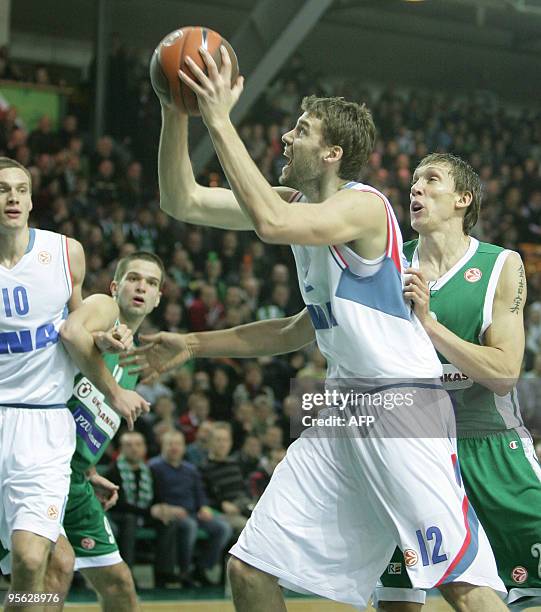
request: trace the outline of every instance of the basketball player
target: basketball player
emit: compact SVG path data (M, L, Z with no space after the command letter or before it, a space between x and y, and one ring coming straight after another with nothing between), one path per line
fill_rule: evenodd
M45 567L52 543L57 541L69 486L70 462L75 446L75 424L65 404L71 393L75 364L91 379L110 400L116 412L132 423L141 411L149 409L145 401L134 392L121 389L105 367L93 342L92 332L110 328L116 317L117 307L108 296L95 296L90 307L81 307L81 288L84 276L84 254L79 242L61 235L28 227L28 217L32 207L30 174L24 166L8 158L0 158L0 360L0 544L11 553L1 561L2 572L7 573L11 564L11 592L43 592ZM65 321L68 311L74 310L69 321Z
M71 462L72 471L70 489L63 524L68 539L75 553L75 568L84 574L99 594L104 611L131 612L137 608L137 598L130 570L119 554L118 547L103 508L87 476L90 472L95 474L95 467L120 425L120 419L86 377L79 375L75 381L73 397L67 402L77 425L76 450ZM127 326L134 336L147 315L158 306L161 295L160 290L164 276L163 264L159 256L146 252L135 252L120 260L117 266L111 286L111 292L119 306L119 321ZM66 567L64 550L56 546L47 570L46 581L47 591L67 594L73 573ZM119 354L105 354L104 360L108 368L123 389L134 389L138 378L130 374L118 365ZM108 485L106 479L96 479L99 485Z
M516 610L541 603L541 468L536 460L531 438L522 421L515 384L520 373L525 341L524 336L523 309L526 299L526 281L523 264L518 253L476 240L469 235L477 221L481 203L481 182L474 170L461 159L449 154L432 154L421 161L414 174L410 198L411 223L420 238L404 244L404 253L412 265L410 280L405 286L405 296L414 301L416 313L440 355L444 371L444 383L452 394L456 410L458 454L466 491L488 536L496 557L499 574L509 591L507 603ZM412 590L406 574L402 555L398 550L381 581L387 587L376 589L381 610L419 611L425 600L425 591Z
M242 91L242 77L231 87L231 64L223 48L221 71L206 51L200 50L209 70L209 77L188 61L198 83L181 71L180 77L198 96L199 107L232 190L203 188L195 182L189 161L186 135L188 122L171 108L164 108L159 161L160 188L163 209L186 221L236 229L254 229L265 242L293 245L301 292L308 308L295 317L221 332L176 337L178 350L198 356L275 354L302 347L315 338L329 365L327 382L340 387L340 379L364 379L374 397L392 379L401 379L416 399L412 417L431 403L429 418L439 427L435 438L404 436L391 440L394 425L408 426L404 409L378 415L377 431L363 436L355 429L332 439L316 427L291 445L233 549L229 569L235 605L238 612L277 612L286 610L279 584L364 608L378 577L378 569L387 565L396 544L419 560L410 570L414 584L437 585L459 610L506 609L492 588L503 591L488 542L459 484L453 464L452 411L448 398L439 391L440 364L427 336L402 299L401 235L387 198L373 188L355 181L372 150L376 132L368 109L338 98L305 98L297 125L283 137L287 161L280 178L281 187L272 190L249 156L228 115ZM172 336L160 335L152 349L166 360L175 352L166 348ZM426 566L418 538L436 537L434 553ZM414 430L424 425L419 420L408 424ZM337 406L330 405L327 412L336 417Z

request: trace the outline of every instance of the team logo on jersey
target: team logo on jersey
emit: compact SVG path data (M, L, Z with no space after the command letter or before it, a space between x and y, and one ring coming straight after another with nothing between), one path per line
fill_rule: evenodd
M471 283L474 283L479 281L482 277L482 273L480 269L478 268L469 268L469 269L465 271L464 276L465 280Z
M95 540L89 537L86 537L81 540L81 545L84 549L88 550L92 550L95 546Z
M416 565L418 561L418 556L417 552L411 549L406 549L403 551L405 563L407 567L412 567Z
M527 581L528 576L528 572L525 568L521 566L517 566L512 570L511 575L511 579L518 584L522 584Z
M398 562L393 562L389 564L388 569L388 574L391 575L400 575L402 572L402 563Z
M89 382L85 381L83 381L78 387L76 391L76 393L80 398L84 398L88 396L92 391L92 386Z
M516 450L518 447L518 442L514 440L509 443L509 448L513 450Z
M47 510L47 514L48 518L52 520L56 520L58 518L59 514L58 508L54 505L50 505Z
M50 264L51 260L52 260L52 256L49 252L45 251L42 251L38 253L38 260L40 264L46 265Z

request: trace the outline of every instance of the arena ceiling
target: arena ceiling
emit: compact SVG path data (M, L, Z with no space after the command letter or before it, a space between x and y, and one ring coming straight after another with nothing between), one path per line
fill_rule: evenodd
M402 0L336 0L315 28L335 26L338 30L344 26L408 35L422 35L428 38L447 36L458 41L470 37L474 28L478 44L530 53L541 50L541 0L428 0L413 2ZM164 32L180 25L192 23L205 23L220 29L227 36L231 36L238 25L245 19L256 4L255 0L106 0L110 4L112 28L130 43L142 47L152 47ZM63 36L91 42L94 30L96 0L12 0L11 23L13 31L51 36ZM289 0L275 0L277 9Z

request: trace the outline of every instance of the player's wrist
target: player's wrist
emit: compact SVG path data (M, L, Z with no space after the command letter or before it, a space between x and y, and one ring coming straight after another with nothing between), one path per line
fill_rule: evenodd
M194 333L186 334L185 341L186 349L189 355L189 359L194 359L199 357L200 343L198 338L198 334Z

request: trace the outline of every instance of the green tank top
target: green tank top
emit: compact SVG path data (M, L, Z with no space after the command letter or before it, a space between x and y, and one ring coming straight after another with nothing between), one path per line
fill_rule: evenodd
M477 345L483 345L483 335L492 322L492 309L496 287L505 261L510 252L501 247L471 239L470 248L461 260L450 270L430 286L430 313L443 325L462 339ZM438 354L443 367L442 383L449 392L454 403L458 437L475 437L522 426L523 422L520 413L516 388L502 398L485 387L475 382L445 359L442 355ZM419 240L414 240L404 244L404 254L413 267L419 267L416 249Z
M76 424L76 449L71 462L71 466L74 476L84 476L85 472L99 461L108 445L120 426L121 418L112 408L105 403L104 397L87 378L80 374L75 379L73 395L68 402L68 406L72 413ZM121 387L125 389L134 389L137 382L137 376L129 374L126 370L118 365L119 356L114 354L105 354L103 358L108 369Z

